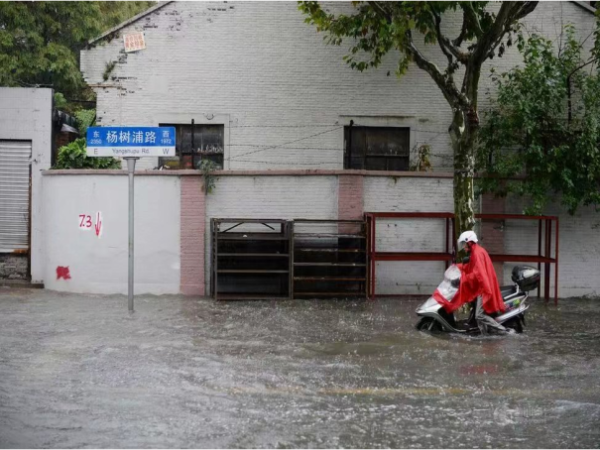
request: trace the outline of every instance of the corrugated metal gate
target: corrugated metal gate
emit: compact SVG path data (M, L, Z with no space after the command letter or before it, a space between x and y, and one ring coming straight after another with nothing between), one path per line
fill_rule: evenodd
M29 250L30 190L30 161L32 150L30 141L0 141L0 253L12 253L16 251L25 251Z

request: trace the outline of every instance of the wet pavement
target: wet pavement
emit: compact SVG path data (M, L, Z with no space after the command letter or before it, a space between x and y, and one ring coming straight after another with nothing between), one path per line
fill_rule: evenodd
M225 303L171 296L136 298L136 313L128 314L126 297L66 295L46 291L0 288L0 447L55 448L175 448L266 447L274 448L489 447L600 447L600 300L563 300L558 308L536 302L528 316L526 334L501 338L436 337L416 331L414 311L420 300L380 300L373 302L302 301Z

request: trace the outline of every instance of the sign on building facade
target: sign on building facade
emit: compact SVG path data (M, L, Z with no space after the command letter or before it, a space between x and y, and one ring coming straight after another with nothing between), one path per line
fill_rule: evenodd
M139 32L137 33L127 34L123 36L124 42L124 48L126 53L133 52L145 49L146 47L145 41L145 37L143 32Z

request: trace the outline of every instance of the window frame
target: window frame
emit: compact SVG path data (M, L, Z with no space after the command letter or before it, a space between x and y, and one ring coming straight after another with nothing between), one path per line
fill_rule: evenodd
M193 119L196 125L221 125L224 127L223 132L223 170L229 170L231 165L230 160L230 140L231 114L227 113L188 112L157 112L152 113L150 120L158 126L161 124L168 124L185 125L190 124Z
M354 120L350 120L349 124L344 126L344 145L343 166L344 170L370 170L383 172L400 171L409 171L411 158L411 146L413 139L413 128L408 124L394 124L382 123L356 124ZM391 154L387 155L368 154L366 144L367 136L366 129L377 129L381 130L388 129L398 129L406 131L406 143L407 145L406 154L398 155ZM353 160L352 153L352 134L353 129L365 129L365 142L363 154L362 167L358 168L352 167ZM385 159L386 169L367 169L367 163L368 159ZM395 159L406 159L406 166L402 169L388 169L389 161Z
M191 165L193 170L198 170L197 166L197 162L202 160L204 156L218 155L222 157L221 165L221 169L224 169L226 159L225 156L226 143L225 145L226 135L226 126L222 123L196 123L195 119L191 119L189 123L177 123L174 121L161 122L158 126L165 127L174 127L176 130L176 156L179 160L179 169L185 169L185 158L191 156ZM221 127L223 146L223 153L202 153L194 151L195 145L195 127ZM183 134L186 127L191 127L191 151L184 150L180 145L183 145ZM163 161L168 160L173 160L173 157L159 157L159 167L163 165ZM210 157L205 159L213 161Z

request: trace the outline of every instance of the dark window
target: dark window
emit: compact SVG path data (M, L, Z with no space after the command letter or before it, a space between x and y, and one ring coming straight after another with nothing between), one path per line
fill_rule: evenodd
M387 171L404 171L409 170L409 153L410 129L403 127L379 127L345 126L345 148L344 169L351 169L380 170Z
M209 160L216 164L217 168L223 168L224 148L224 125L193 124L162 124L159 126L171 126L176 128L176 153L177 157L171 158L160 158L159 165L174 168L199 168L202 160Z

